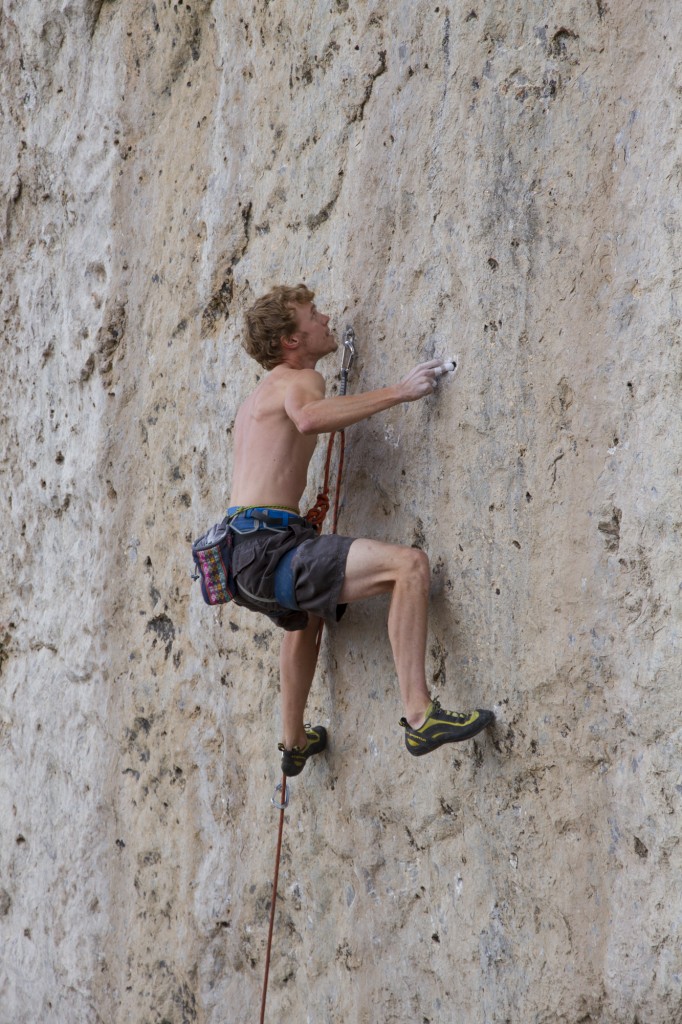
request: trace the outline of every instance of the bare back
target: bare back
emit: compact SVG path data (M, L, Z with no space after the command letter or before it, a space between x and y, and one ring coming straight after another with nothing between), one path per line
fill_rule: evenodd
M233 474L230 506L277 505L297 509L306 486L308 467L315 448L317 436L301 434L285 411L285 401L288 390L301 372L280 364L267 375L240 407L235 421ZM324 386L321 376L316 374L320 381L320 398L324 397Z

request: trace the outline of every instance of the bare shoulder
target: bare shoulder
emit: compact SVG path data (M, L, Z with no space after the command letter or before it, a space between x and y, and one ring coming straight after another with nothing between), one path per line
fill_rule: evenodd
M310 400L315 400L324 397L326 385L324 376L317 370L310 368L288 369L284 386L287 394L295 394Z

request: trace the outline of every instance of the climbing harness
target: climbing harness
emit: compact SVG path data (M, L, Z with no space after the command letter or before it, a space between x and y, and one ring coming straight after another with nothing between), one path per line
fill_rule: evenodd
M341 430L331 434L328 444L323 487L314 506L306 515L306 519L320 532L330 506L329 491L329 482L335 439L338 433L340 441L331 532L335 534L337 530L345 447L345 432ZM287 776L283 774L281 783L277 784L274 795L271 800L272 805L280 811L274 875L261 1004L260 1024L264 1024L278 883L284 820L284 813L289 803L290 791L287 785ZM346 396L348 377L356 354L355 341L355 332L349 324L344 331L343 342L343 357L341 371L340 395ZM317 655L319 655L324 625L321 619L316 640ZM281 799L277 798L281 792Z

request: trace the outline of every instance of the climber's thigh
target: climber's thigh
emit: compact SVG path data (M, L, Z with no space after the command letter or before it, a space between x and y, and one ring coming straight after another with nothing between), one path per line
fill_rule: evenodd
M413 571L415 562L424 558L423 552L410 548L367 539L355 539L349 549L346 565L344 582L339 597L339 603L347 603L378 595L392 590L395 583L400 577Z

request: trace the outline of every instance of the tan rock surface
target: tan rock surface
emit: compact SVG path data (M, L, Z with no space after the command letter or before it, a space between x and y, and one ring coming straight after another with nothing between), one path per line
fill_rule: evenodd
M0 8L0 271L4 587L0 595L1 777L0 904L0 1023L5 1024L248 1024L258 1019L277 819L269 803L278 774L277 635L264 618L205 607L190 581L189 540L219 518L228 494L233 414L261 371L238 347L243 306L273 282L307 280L339 330L352 320L361 350L352 388L370 388L395 379L422 356L460 354L461 371L427 403L395 409L349 431L342 531L423 545L435 570L428 670L446 705L494 705L498 724L486 738L413 762L402 747L397 689L385 631L386 602L356 606L325 640L310 715L330 725L331 751L295 782L287 819L267 1019L332 1024L679 1024L682 1020L680 933L680 261L681 22L674 2L377 2L5 0ZM310 498L323 468L320 444Z

